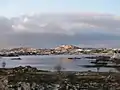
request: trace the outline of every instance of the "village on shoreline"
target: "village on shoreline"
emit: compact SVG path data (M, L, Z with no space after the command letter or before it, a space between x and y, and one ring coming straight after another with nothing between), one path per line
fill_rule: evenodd
M38 49L26 47L15 48L9 49L1 49L0 52L0 56L10 56L14 55L12 56L19 55L73 55L88 54L97 54L106 55L110 55L114 53L114 51L118 50L120 49L110 48L81 48L76 46L70 45L62 45L60 46L55 48L49 49Z

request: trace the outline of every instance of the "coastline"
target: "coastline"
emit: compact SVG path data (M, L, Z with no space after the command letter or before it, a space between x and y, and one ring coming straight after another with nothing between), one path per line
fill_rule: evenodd
M65 90L62 88L65 88L66 86L70 87L69 86L76 88L79 90L86 87L87 90L89 90L91 88L93 90L93 89L97 90L99 89L106 90L106 87L103 87L106 86L110 88L112 88L113 87L117 89L114 90L120 90L118 88L120 88L120 82L119 84L120 78L120 73L112 72L89 72L91 71L85 72L70 72L56 71L52 72L48 71L38 70L35 68L28 66L24 67L19 67L6 69L4 68L0 69L0 86L4 86L4 88L8 88L5 90L10 90L10 89L16 90L16 89L21 88L34 88L40 89L41 87L48 88L44 86L48 85L52 87L50 88L55 88L57 84L58 85L63 89L59 89L61 90ZM7 81L1 84L2 80ZM79 85L81 87L76 87ZM115 85L111 87L110 87L111 85ZM101 85L105 84L102 87ZM27 86L30 85L31 83L31 86ZM85 87L83 86L86 85ZM100 85L101 87L99 87ZM108 88L107 90L109 90ZM20 84L20 87L19 86Z
M4 55L2 56L1 54L0 57L13 57L26 56L61 56L70 55L68 56L72 55L70 56L75 55L90 55L103 56L112 56L114 54L102 53L94 53L88 54L84 54L80 53L82 54L31 54L27 55L23 54L11 55L12 56Z

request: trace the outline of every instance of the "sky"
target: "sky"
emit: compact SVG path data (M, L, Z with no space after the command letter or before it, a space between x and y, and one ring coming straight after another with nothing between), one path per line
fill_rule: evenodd
M39 13L49 13L47 12L51 13L52 11L52 13L69 12L84 12L88 13L86 12L102 13L106 13L111 14L120 15L120 4L119 6L120 0L1 0L0 3L0 11L1 11L0 15L3 16L12 17L17 16L22 14Z
M0 48L19 47L23 46L27 47L44 48L48 48L55 47L59 45L68 44L77 45L81 47L116 47L120 48L120 4L119 6L120 0L0 0Z

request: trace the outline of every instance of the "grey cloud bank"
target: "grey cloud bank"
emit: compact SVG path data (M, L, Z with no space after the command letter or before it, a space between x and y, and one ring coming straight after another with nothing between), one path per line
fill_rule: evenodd
M105 14L104 15L98 14L91 15L73 14L35 14L31 16L27 15L16 17L9 19L8 19L4 17L0 17L0 47L3 48L9 47L26 46L34 47L39 48L45 48L54 47L58 45L65 44L73 44L82 46L91 47L120 47L119 45L120 43L120 18L113 15L109 15Z

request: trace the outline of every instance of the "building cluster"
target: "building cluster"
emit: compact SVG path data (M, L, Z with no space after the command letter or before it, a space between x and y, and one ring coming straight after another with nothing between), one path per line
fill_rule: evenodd
M7 55L12 54L16 55L14 54L21 55L51 55L66 54L99 54L97 53L104 54L113 54L114 51L119 49L113 49L99 48L81 48L76 46L70 45L63 45L55 48L49 49L42 49L28 48L24 47L9 49L4 49L0 50L0 55Z

